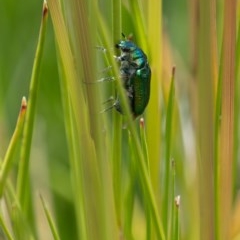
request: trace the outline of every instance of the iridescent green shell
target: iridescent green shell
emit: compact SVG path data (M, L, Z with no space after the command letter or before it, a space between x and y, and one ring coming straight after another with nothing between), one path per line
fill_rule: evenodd
M125 40L115 45L121 50L121 55L117 58L121 64L120 67L120 71L121 79L127 95L129 102L130 108L134 117L141 115L144 111L149 101L150 95L151 70L148 63L147 57L144 52L131 41L129 40ZM116 110L123 114L121 104L119 98L116 99L115 106Z

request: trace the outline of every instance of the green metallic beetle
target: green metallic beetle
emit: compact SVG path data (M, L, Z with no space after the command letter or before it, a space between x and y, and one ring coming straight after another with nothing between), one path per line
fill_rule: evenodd
M116 43L116 48L121 49L121 55L115 58L120 62L120 74L123 85L126 91L127 96L129 101L131 111L134 117L135 118L143 113L149 101L150 95L151 70L149 66L146 54L136 45L130 40L126 39L127 40L121 40L117 45ZM121 103L118 96L114 104L117 111L123 114Z

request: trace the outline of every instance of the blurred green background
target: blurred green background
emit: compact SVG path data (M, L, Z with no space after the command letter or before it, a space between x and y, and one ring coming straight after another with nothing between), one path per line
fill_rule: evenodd
M53 202L53 208L58 209L54 213L56 217L58 228L62 239L69 239L69 232L76 233L75 216L72 201L72 194L70 187L69 164L61 98L53 28L50 15L49 18L41 68L40 81L37 102L37 107L31 153L30 169L32 185L36 199L36 204L41 204L37 194L43 192L48 198L49 203ZM28 97L29 85L37 42L41 17L42 1L26 0L22 2L11 0L0 0L0 157L3 158L15 127L22 97ZM192 52L190 4L187 0L176 1L170 0L162 0L163 10L163 31L164 41L163 50L165 65L169 69L163 69L163 73L169 81L173 64L177 66L176 96L179 101L180 129L176 127L176 139L181 139L173 144L175 155L179 157L179 163L177 171L182 178L178 180L176 188L177 193L181 193L183 200L183 207L191 212L196 206L198 196L194 196L195 190L192 184L196 184L196 156L199 152L195 149L194 117L194 111L191 104L191 83L194 66ZM41 239L50 239L50 233L47 229L43 213L39 210L38 218ZM190 236L197 229L188 229L188 224L191 225L191 216L186 214L181 228L186 230L185 234ZM166 114L166 103L163 89L162 98L163 113ZM125 35L132 33L128 24L127 29L123 28ZM103 8L106 1L101 1ZM76 239L73 233L72 239ZM161 123L162 128L166 125Z

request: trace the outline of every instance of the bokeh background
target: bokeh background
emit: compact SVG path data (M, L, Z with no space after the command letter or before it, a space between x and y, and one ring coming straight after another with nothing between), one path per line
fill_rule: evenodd
M31 153L30 167L31 183L34 190L35 206L38 212L38 224L40 239L51 239L51 234L41 206L38 194L43 192L56 217L57 225L62 239L75 239L76 225L74 209L71 200L72 191L69 187L71 179L69 174L70 168L68 159L67 142L65 132L57 61L53 28L50 15L48 24L41 69L37 102L37 107ZM166 89L168 89L171 76L171 66L176 65L176 94L179 108L178 112L181 125L180 130L177 126L176 138L182 142L174 143L175 153L184 149L179 155L182 162L177 170L181 178L176 185L177 193L183 195L183 209L188 208L189 212L195 211L198 197L192 190L196 184L197 166L197 149L195 141L196 133L194 129L196 127L195 100L192 95L193 81L195 76L194 67L196 57L194 51L196 47L193 25L192 5L191 1L184 0L178 1L162 0L163 16L162 22L163 32L163 75L166 79ZM41 17L42 1L36 1L26 0L22 2L11 0L0 0L0 160L4 157L6 150L15 127L22 97L28 97L29 86L38 36ZM183 216L182 228L187 240L191 238L194 234L198 234L198 227L189 229L192 217L199 217L197 213ZM221 36L221 14L216 15L218 23L216 35ZM164 89L162 95L162 105L166 106L166 91ZM17 162L18 156L16 152L16 160L12 174L14 180L14 174L17 170ZM240 183L236 182L234 190L236 195ZM103 7L105 1L100 1ZM131 31L128 26L126 31ZM148 39L149 44L152 39ZM72 233L70 238L68 233ZM221 0L218 5L221 6Z

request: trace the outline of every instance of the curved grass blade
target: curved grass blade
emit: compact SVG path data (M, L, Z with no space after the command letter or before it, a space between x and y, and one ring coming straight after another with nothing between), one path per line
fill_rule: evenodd
M19 140L22 133L24 122L27 106L26 98L24 97L23 96L22 101L20 111L15 129L9 145L3 161L3 163L0 170L0 197L2 196L6 181L7 178L10 170L11 170L13 163L13 155L16 148L16 146Z
M52 217L50 213L42 196L41 194L40 196L41 202L44 209L44 212L45 214L49 225L54 239L56 240L60 240L60 238L54 222Z
M47 24L48 12L48 7L46 1L44 1L43 4L42 17L41 24L36 52L34 62L30 84L28 104L28 109L26 113L26 124L24 125L23 134L24 134L21 149L20 157L19 170L17 180L17 195L23 211L28 217L29 221L31 224L33 229L35 228L34 225L35 222L31 208L29 181L29 175L28 171L29 167L29 160L30 156L31 144L33 132L34 121L36 108L37 95L39 80L39 76L40 68L43 52L44 43Z

